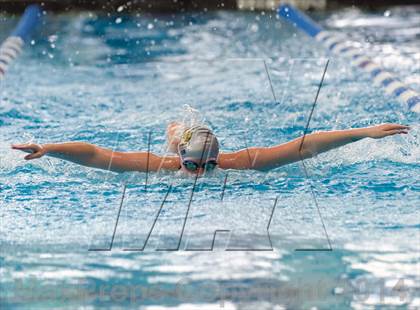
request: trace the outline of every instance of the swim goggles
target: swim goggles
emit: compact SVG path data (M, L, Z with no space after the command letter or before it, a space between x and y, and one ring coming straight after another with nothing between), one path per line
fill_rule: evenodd
M206 171L212 171L217 166L217 162L214 160L210 160L202 164L201 166L195 162L190 160L186 160L182 162L183 166L189 171L194 172L198 170L199 168L203 168Z

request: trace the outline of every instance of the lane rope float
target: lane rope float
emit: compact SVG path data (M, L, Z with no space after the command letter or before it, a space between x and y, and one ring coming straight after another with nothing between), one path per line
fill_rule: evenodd
M0 80L3 79L9 66L18 56L21 52L24 44L29 38L31 34L39 22L41 18L41 8L37 5L31 5L27 7L18 24L12 32L0 46Z
M410 110L414 112L420 113L420 95L411 88L406 85L394 75L382 68L371 59L365 55L361 49L356 47L361 45L349 40L345 35L338 33L326 30L301 11L291 5L285 4L278 7L278 15L302 30L310 36L314 38L328 48L331 52L351 59L351 65L362 69L370 75L375 85L383 87L386 95L394 95L402 102L407 105Z

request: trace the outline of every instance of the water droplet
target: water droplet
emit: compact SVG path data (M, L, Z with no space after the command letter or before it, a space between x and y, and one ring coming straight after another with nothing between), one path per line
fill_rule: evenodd
M115 21L116 24L120 24L122 22L122 18L118 17Z
M56 35L51 35L48 37L48 41L51 42L55 42L57 40L58 36Z

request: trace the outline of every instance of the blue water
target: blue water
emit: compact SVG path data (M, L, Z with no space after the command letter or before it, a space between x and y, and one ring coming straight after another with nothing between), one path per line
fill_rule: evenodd
M46 15L44 24L0 84L0 124L1 128L0 187L0 304L2 309L178 309L414 309L420 305L419 288L420 211L419 194L420 157L418 116L371 84L368 76L350 67L347 61L332 56L310 38L267 13L225 12L164 15L124 15L124 11L107 16L94 13ZM25 163L22 154L10 149L10 143L33 141L38 143L72 141L84 141L124 151L146 150L151 131L151 150L161 155L165 152L165 126L172 120L192 121L183 105L192 106L218 136L223 150L230 151L253 145L266 146L284 142L303 134L327 57L331 62L310 125L310 131L340 129L389 122L398 122L412 126L411 134L378 140L363 140L305 161L308 179L300 162L268 172L228 171L225 191L221 200L226 170L198 180L192 203L188 206L194 180L176 173L149 174L147 190L144 173L118 174L82 167L50 157ZM344 32L363 45L367 54L419 91L419 8L397 7L389 10L372 13L349 9L314 16L325 27ZM0 38L5 38L17 22L17 18L1 15ZM142 248L170 185L172 189L143 251L131 251ZM109 247L125 185L125 195L111 251L91 251ZM231 231L217 234L213 251L197 251L211 248L215 229ZM333 251L295 251L299 249L329 249L328 237ZM273 96L264 64L265 59L273 85ZM190 207L184 231L180 237L188 207ZM325 225L324 231L316 202ZM278 203L272 215L275 198Z

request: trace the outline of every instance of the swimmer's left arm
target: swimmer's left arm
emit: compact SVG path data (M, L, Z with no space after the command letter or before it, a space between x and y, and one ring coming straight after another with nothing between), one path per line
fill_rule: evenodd
M242 150L237 152L220 154L219 159L219 166L223 169L244 169L267 170L308 158L330 150L368 137L378 139L397 134L405 134L410 130L408 126L396 124L383 124L378 126L345 130L312 133L283 144L271 147L255 147Z

